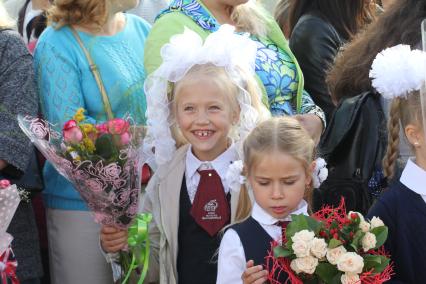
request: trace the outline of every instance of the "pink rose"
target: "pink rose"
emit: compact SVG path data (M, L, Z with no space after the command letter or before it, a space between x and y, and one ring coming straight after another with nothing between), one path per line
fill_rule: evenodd
M108 128L106 124L104 123L102 124L100 124L95 126L97 130L100 135L105 134L109 133L108 132Z
M129 122L123 119L119 118L114 118L116 119L109 120L107 123L107 125L109 133L113 134L117 134L119 135L123 134L129 130Z
M3 179L1 180L0 181L0 189L5 189L9 187L11 185L9 180Z
M77 122L74 120L71 120L67 121L64 125L63 130L68 130L74 127L77 127Z
M126 132L120 135L120 145L123 146L128 145L131 139L130 133Z
M64 141L70 143L74 144L78 143L83 140L83 135L75 120L70 120L66 122L63 128L63 133Z

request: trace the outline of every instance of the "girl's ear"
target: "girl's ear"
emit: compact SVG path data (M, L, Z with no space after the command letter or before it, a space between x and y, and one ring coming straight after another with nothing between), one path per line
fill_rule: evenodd
M411 145L415 148L421 146L422 138L421 140L421 135L423 135L422 130L419 126L412 124L408 124L404 129L407 139Z

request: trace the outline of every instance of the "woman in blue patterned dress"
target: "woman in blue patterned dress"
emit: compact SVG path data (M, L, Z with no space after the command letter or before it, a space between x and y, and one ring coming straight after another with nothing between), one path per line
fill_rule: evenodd
M173 35L182 33L186 27L198 33L202 38L206 38L210 33L216 31L221 24L231 24L237 27L238 32L248 32L256 43L258 47L256 62L256 72L264 97L263 102L267 105L274 116L289 115L296 115L315 140L318 141L325 125L324 113L313 101L308 93L304 91L304 84L303 75L295 58L289 48L286 40L275 20L252 1L242 0L173 0L168 7L158 16L145 45L145 67L148 74L156 70L161 64L160 50L163 45L167 43Z

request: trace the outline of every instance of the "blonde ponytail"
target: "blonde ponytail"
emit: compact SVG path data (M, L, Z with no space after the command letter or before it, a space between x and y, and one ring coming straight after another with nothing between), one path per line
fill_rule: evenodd
M385 176L389 178L393 178L395 163L398 157L399 153L399 143L400 139L399 135L400 131L400 122L401 116L400 111L401 103L401 99L397 98L392 101L388 126L388 144L386 153L383 162L383 168Z
M241 222L246 219L251 215L252 203L247 187L244 185L242 185L240 190L238 202L237 209L236 208L235 222Z
M232 10L231 18L238 31L247 32L253 35L261 37L266 37L268 32L267 27L266 13L261 6L257 4L255 0L251 0L246 3L239 5Z

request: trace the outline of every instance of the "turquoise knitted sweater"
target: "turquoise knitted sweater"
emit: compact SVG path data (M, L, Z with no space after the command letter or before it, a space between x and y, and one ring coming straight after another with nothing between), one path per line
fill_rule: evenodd
M68 26L56 30L52 27L48 27L40 37L35 52L35 70L41 101L41 107L44 118L60 127L75 114L76 110L81 107L86 109L87 120L91 122L101 122L107 119L102 102L102 98L95 80L91 72L86 58ZM126 15L126 25L122 31L113 36L93 36L80 31L79 34L100 72L115 117L123 117L126 113L130 114L137 123L145 124L146 101L143 86L146 77L143 64L145 40L150 29L150 25L140 18L132 15ZM45 187L44 195L47 208L70 210L88 210L78 193L69 182L56 171L50 163L46 163L44 170Z

